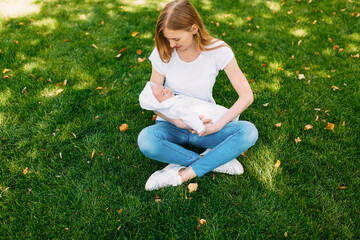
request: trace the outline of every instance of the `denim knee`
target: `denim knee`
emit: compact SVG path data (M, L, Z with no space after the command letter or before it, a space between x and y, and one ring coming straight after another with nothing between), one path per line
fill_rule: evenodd
M138 146L141 152L146 156L148 156L155 151L155 145L154 143L156 142L155 135L153 130L150 126L145 128L139 133L137 141L138 141Z
M248 134L248 139L250 146L256 145L255 144L258 138L258 131L256 127L253 123L249 122L247 122L247 126L246 128L248 133L247 136Z

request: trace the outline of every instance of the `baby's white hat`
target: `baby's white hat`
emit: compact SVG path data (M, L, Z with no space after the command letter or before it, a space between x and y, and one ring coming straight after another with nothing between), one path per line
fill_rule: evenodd
M172 105L173 101L169 101L170 99L164 101L160 103L155 97L152 90L151 86L156 84L149 81L148 81L139 96L139 101L141 108L148 110L159 110L161 109L170 107Z

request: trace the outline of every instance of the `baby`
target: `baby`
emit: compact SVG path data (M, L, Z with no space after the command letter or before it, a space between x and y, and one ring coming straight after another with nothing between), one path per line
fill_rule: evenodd
M139 97L140 106L144 109L148 110L157 111L171 119L180 119L191 128L195 130L199 135L205 130L205 126L199 116L203 115L205 119L211 119L214 124L229 110L222 106L195 98L180 94L181 95L176 95L168 88L151 82L147 82ZM237 117L231 121L237 121L239 117Z

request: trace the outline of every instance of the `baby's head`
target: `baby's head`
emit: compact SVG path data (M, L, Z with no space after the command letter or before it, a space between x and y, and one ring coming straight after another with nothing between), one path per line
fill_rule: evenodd
M152 84L151 86L153 93L155 97L160 103L174 96L174 94L169 88L159 85Z

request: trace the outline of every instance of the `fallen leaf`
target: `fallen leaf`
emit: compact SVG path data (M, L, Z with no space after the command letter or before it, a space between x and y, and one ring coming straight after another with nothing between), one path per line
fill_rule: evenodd
M134 37L138 35L140 33L138 32L134 32L130 35L132 35L132 37Z
M289 237L288 236L287 232L285 232L284 235L285 238ZM310 0L309 4L311 2Z
M338 52L341 53L339 52L343 52L344 49L342 48L340 48Z
M198 183L191 183L188 185L189 193L196 191L198 187Z
M351 55L352 58L359 58L360 56L359 52L358 54L354 55Z
M206 220L204 219L200 219L199 223L202 225L204 225L206 222Z
M67 79L65 79L63 83L63 85L67 85Z
M282 122L278 123L277 122L276 127L279 127L277 128L281 127L282 123L280 123Z
M56 91L56 95L57 95L64 91L63 89L59 89Z
M160 203L161 201L161 200L158 194L156 194L155 198L155 202Z
M120 52L119 54L114 57L119 58L122 54Z
M96 90L101 90L103 88L101 87L97 87Z
M218 28L220 24L217 22L215 24Z
M292 56L288 59L294 59L294 55L290 55Z
M65 39L64 42L68 42L69 40L70 39Z
M98 47L94 44L91 45L91 46L97 49Z
M317 51L314 53L317 55L321 54Z
M21 93L26 93L27 91L27 87L24 87Z
M279 167L281 163L280 160L277 160L277 161L274 166L277 167Z
M23 174L27 174L28 172L28 167L27 167L23 170Z
M299 42L298 40L298 44L297 42L298 46L301 44L302 40L300 40Z
M142 50L139 49L136 51L138 55L141 55L142 54Z
M338 90L342 90L341 89L335 86L331 86L331 87L334 91Z
M101 22L101 25L104 25L105 23L103 19Z
M4 75L3 77L4 79L8 79L11 78L7 75Z
M293 14L293 10L292 9L287 12L289 14Z
M267 64L261 64L262 67L267 67Z
M339 46L338 45L334 45L333 48L335 50L339 49Z
M328 41L331 43L332 42L332 38L328 38Z
M247 17L246 19L248 22L252 20L254 18L251 16Z
M328 129L329 130L334 131L335 124L331 123L328 122L326 127L323 129Z
M122 208L118 210L118 214L121 214L123 210L123 208Z
M343 121L343 124L342 122L341 126L345 126L345 121Z
M313 126L309 124L305 126L304 129L305 130L313 129Z
M11 70L9 69L4 69L3 72L3 74L5 74Z
M125 49L127 48L123 48L118 52L122 53L127 50Z
M347 187L345 186L341 186L338 188L342 189L346 189Z
M126 131L128 128L128 124L124 123L125 124L122 124L119 128L120 131L123 132L121 131Z
M60 82L55 84L57 85L55 86L60 86L64 83Z
M318 121L319 117L317 114L315 121Z
M278 70L282 71L284 69L282 67L278 67Z
M92 157L93 159L95 152L94 148L91 155L91 159Z
M153 115L152 117L152 121L155 121L157 117L157 115Z
M304 79L305 79L305 75L303 74L298 74L298 76L299 80Z
M146 58L147 57L141 58L140 57L136 60L138 60L139 63L140 61L140 63L144 61Z
M295 140L296 144L302 141L300 138L301 137L297 137Z
M268 107L269 105L269 103L261 104L265 107Z

